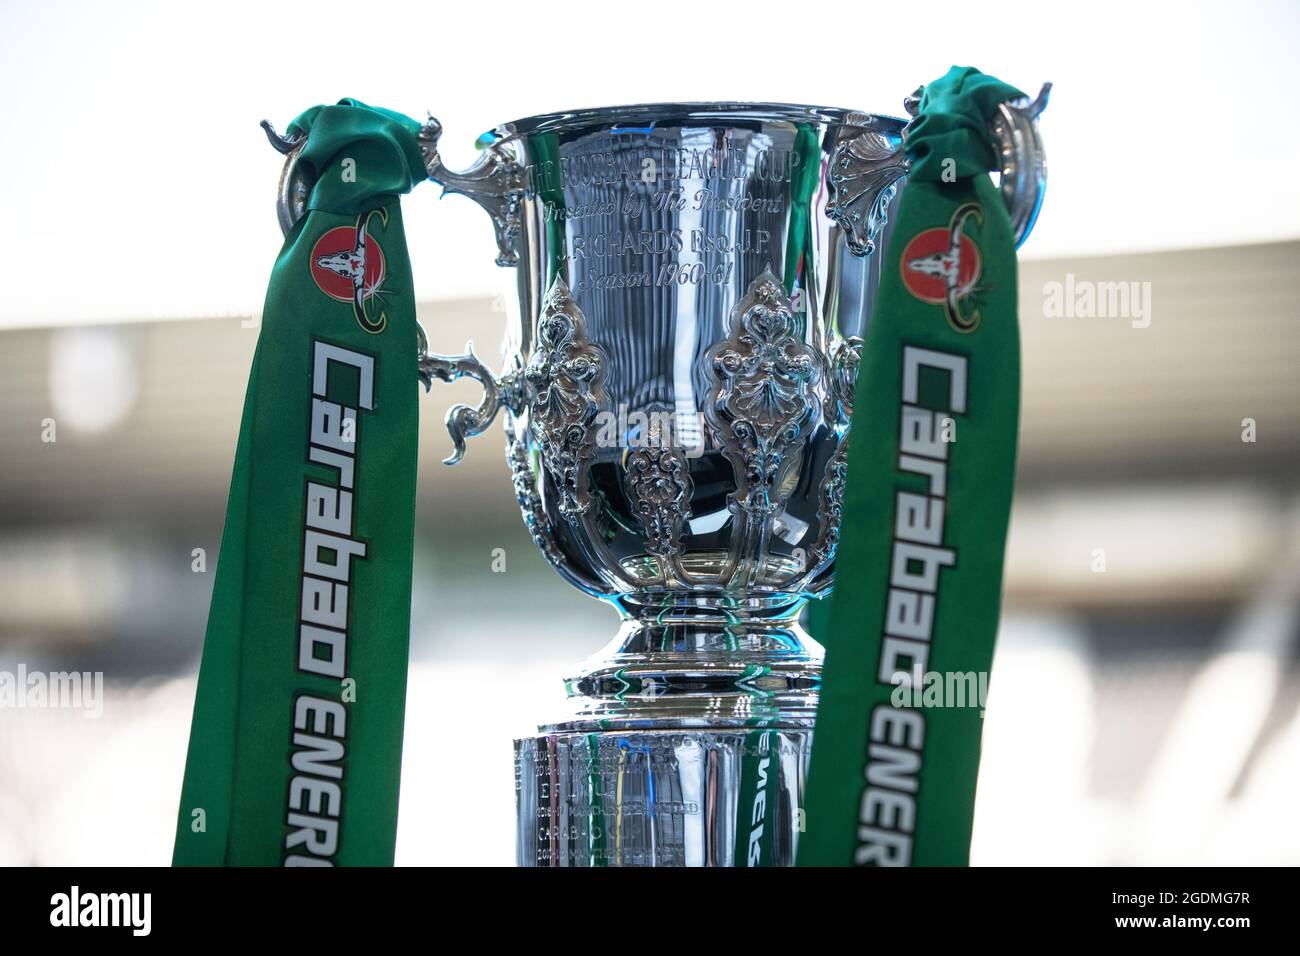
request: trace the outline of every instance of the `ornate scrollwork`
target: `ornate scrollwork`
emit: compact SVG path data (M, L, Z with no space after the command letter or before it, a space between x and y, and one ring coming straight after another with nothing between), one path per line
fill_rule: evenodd
M506 459L510 469L512 483L524 522L533 541L549 562L564 578L575 586L589 593L600 593L602 584L581 572L564 554L556 540L554 529L537 488L537 481L527 435L518 433L518 420L508 414L505 428L507 439Z
M558 483L560 511L571 521L591 509L593 502L586 475L595 447L595 419L607 400L603 387L606 360L603 349L587 340L584 319L563 279L557 276L546 296L538 325L538 344L523 372L529 394L529 421L542 452L544 465Z
M646 547L649 552L663 558L679 553L683 527L691 515L690 502L693 492L693 484L689 474L689 462L679 449L668 447L644 447L635 449L628 457L626 467L626 481L630 499L646 533Z
M523 519L534 542L552 564L558 567L566 564L550 533L550 527L541 498L537 493L535 479L526 441L515 434L512 426L507 429L508 436L506 456L517 501L520 507Z
M809 554L809 567L815 572L834 558L840 534L847 469L847 461L854 394L864 340L858 337L850 337L839 346L832 361L831 386L828 402L832 407L827 416L837 423L840 436L836 449L827 463L820 487L818 515L818 537Z
M817 352L798 337L790 300L779 280L767 270L751 285L728 319L728 338L711 348L706 365L714 382L706 413L736 471L738 504L753 515L769 515L781 507L783 476L791 463L789 452L805 439L820 416L815 390L823 370Z
M908 173L909 163L901 144L873 129L866 129L854 135L858 127L849 126L842 132L828 168L827 183L828 188L827 215L839 224L844 231L848 247L854 255L865 256L874 251L876 242L887 222L888 207L896 192L898 180Z
M827 414L836 422L848 426L853 413L853 404L857 378L864 344L863 339L853 335L840 344L832 360L831 385L829 396L834 406Z

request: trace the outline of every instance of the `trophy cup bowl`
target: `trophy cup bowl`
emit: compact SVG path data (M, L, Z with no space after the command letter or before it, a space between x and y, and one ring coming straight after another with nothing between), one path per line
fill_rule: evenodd
M566 677L570 711L515 744L519 865L786 865L794 863L823 652L798 623L804 604L831 591L850 434L855 376L879 283L883 247L907 172L904 119L796 104L644 104L544 115L502 125L471 170L451 172L437 153L441 126L432 117L419 136L431 179L482 204L494 223L500 264L516 269L518 297L508 310L504 371L495 376L473 355L431 355L420 341L420 379L473 377L485 387L480 406L451 408L447 420L458 462L468 439L504 413L508 463L524 522L547 560L575 587L616 607L624 620L612 643ZM1031 229L1046 181L1035 118L1046 102L1047 86L1036 100L1003 103L989 127L1017 239ZM300 215L307 188L290 151L279 194L282 225Z

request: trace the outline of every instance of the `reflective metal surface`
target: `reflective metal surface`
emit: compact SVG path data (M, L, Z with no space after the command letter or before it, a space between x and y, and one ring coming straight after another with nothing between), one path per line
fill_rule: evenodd
M1009 212L1017 247L1022 244L1032 230L1040 210L1045 192L1047 171L1045 155L1036 120L1048 104L1052 83L1045 83L1033 100L1023 99L1002 103L990 126L999 161L1000 187Z
M500 239L503 208L519 215L505 224L518 277L518 306L507 327L507 365L501 388L511 469L523 517L541 550L569 582L618 606L626 622L613 643L567 678L572 710L516 746L521 865L784 865L794 862L822 651L796 624L800 607L831 588L858 363L878 288L881 256L907 169L901 119L793 105L650 105L552 115L504 125L491 148L498 182L520 182L511 205L492 192L487 203ZM1019 228L1032 224L1042 163L1030 111L1007 108L990 132L1002 158L1004 192ZM750 858L736 832L752 822L741 802L748 748L772 743L778 809L766 854Z
M420 343L420 379L474 377L485 386L481 405L453 407L447 419L459 461L466 437L482 432L501 409L515 494L534 541L565 580L620 609L626 622L612 644L567 677L571 710L517 745L519 863L526 865L739 864L735 834L746 825L739 780L757 740L778 780L764 863L792 863L823 653L796 622L801 607L831 589L858 364L879 284L881 263L907 169L904 120L844 110L776 104L660 104L552 114L501 125L480 162L463 174L444 169L436 149L441 127L432 119L420 137L432 178L482 204L492 217L500 264L517 267L518 297L507 322L505 370L495 378L473 355L435 356ZM1046 96L1002 109L989 133L1002 161L1003 190L1018 230L1031 228L1046 169L1033 122ZM294 216L291 163L281 190L282 218Z
M846 139L868 135L897 148L904 123L887 117L794 107L684 107L641 107L541 118L502 127L497 149L511 150L526 174L518 256L519 309L510 319L508 373L522 385L506 413L509 455L526 520L544 552L572 583L617 605L628 620L613 644L568 676L571 712L518 745L519 862L524 865L634 865L733 864L744 750L756 726L779 738L780 833L765 863L792 863L822 652L795 621L803 602L829 590L857 355L874 302L880 258L860 255L826 208L832 157ZM880 213L865 230L871 241L886 241L894 191L872 202Z
M800 810L811 750L811 732L786 730L761 733L677 731L666 730L635 733L616 732L538 736L516 742L519 828L516 858L520 866L735 866L761 859L765 865L788 866L795 862L796 838L802 827ZM756 761L765 769L762 814L736 813L748 764Z
M421 150L430 179L442 185L445 192L463 194L477 202L491 217L498 245L497 265L510 267L518 262L515 247L518 236L523 188L521 171L508 151L496 145L487 148L471 168L463 172L452 171L443 164L438 149L442 128L438 120L430 115L419 135Z
M512 152L524 175L518 270L519 307L510 320L508 369L523 385L506 419L516 472L526 471L537 493L534 527L587 590L645 618L691 611L739 623L760 612L787 611L828 588L839 456L852 410L841 369L854 367L850 354L866 330L878 277L878 258L853 254L844 232L826 212L829 162L848 130L898 145L903 121L857 113L771 105L646 107L544 117L503 126L494 149ZM897 195L885 199L877 239L888 235L887 211Z
M287 235L296 221L304 215L310 190L310 185L297 164L305 139L300 136L286 136L279 134L269 121L263 120L260 124L272 146L286 157L277 189L277 218L282 232Z

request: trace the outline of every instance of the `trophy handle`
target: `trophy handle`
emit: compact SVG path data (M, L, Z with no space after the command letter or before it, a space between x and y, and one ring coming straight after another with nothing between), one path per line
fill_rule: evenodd
M470 169L458 173L445 168L436 148L443 126L431 115L416 136L430 177L444 186L444 191L467 195L488 211L492 218L498 244L497 264L504 266L516 265L518 257L514 246L520 230L520 212L523 196L523 172L512 156L499 146L490 147ZM463 458L466 438L482 433L492 423L503 401L511 405L516 379L508 374L499 380L473 355L472 342L467 343L465 354L452 356L429 354L426 334L418 322L418 376L428 392L434 378L449 382L468 376L484 386L484 398L477 408L458 404L449 410L445 421L455 450L443 463L454 466ZM268 120L260 123L273 147L286 156L277 191L277 217L283 233L287 235L305 212L312 185L298 163L306 137L280 135Z
M458 464L464 456L466 439L482 433L489 427L503 403L511 407L515 384L515 377L507 374L498 380L474 355L472 341L467 342L464 355L429 354L426 333L417 322L418 344L418 375L426 390L430 391L434 377L448 383L467 376L480 383L484 390L483 399L476 408L460 404L451 407L446 414L445 423L454 447L453 454L442 461L448 466Z
M429 178L443 186L445 193L459 193L471 198L487 211L492 219L498 245L497 265L514 266L518 261L516 245L521 225L524 171L505 149L497 145L490 146L470 168L462 172L452 171L443 164L437 147L442 131L442 124L431 114L417 136ZM298 164L305 137L280 135L269 121L263 120L260 124L274 148L286 156L277 191L277 217L283 233L287 234L304 213L312 185Z
M283 234L287 235L295 224L305 213L311 185L297 164L306 138L302 136L285 136L280 134L269 121L264 119L260 124L274 149L287 156L278 182L276 209L278 221Z
M1006 203L1017 249L1032 231L1042 205L1046 187L1047 171L1046 159L1036 119L1047 106L1052 86L1051 82L1043 84L1037 96L1031 101L1027 97L1001 103L990 127L1000 163L1000 190Z
M874 118L851 113L827 170L827 215L843 229L850 252L860 257L872 254L887 222L888 208L896 193L899 181L911 170L905 147L907 132L904 128L902 141L873 127ZM990 137L997 155L1001 192L1008 210L1016 244L1019 248L1031 232L1043 201L1048 170L1036 119L1048 103L1052 83L1045 83L1035 99L1019 98L1001 103L989 126ZM904 100L904 107L911 117L917 114L921 89Z
M443 125L430 113L417 137L429 178L443 186L443 192L463 194L478 203L491 217L498 246L497 265L505 267L518 265L516 244L521 228L521 211L524 194L524 172L511 153L498 145L489 145L472 166L461 172L451 170L443 162L438 149ZM477 408L455 405L447 412L446 425L454 446L454 452L443 464L455 465L463 458L466 438L482 433L491 423L503 402L512 407L516 382L514 376L506 375L499 380L473 355L472 342L467 343L465 354L455 356L429 355L424 331L420 327L419 376L428 391L434 377L450 382L466 375L481 383L484 389L483 400Z
M521 211L524 194L524 171L509 152L499 145L489 145L473 165L463 172L452 171L444 165L438 151L438 144L442 131L442 124L430 114L417 136L430 179L443 186L444 194L457 193L468 196L482 207L492 219L498 246L497 264L504 267L518 265L516 244L521 228Z

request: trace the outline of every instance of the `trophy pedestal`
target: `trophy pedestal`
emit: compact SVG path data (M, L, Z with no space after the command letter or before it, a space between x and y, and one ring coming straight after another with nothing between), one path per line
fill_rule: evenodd
M803 828L801 803L811 749L812 730L652 730L639 732L558 733L522 739L515 742L518 807L517 861L520 866L746 866L754 853L762 865L788 866L794 863L798 834Z
M517 863L522 866L781 866L794 864L798 835L804 829L802 809L822 651L792 619L709 622L697 619L665 623L662 615L653 622L628 621L613 645L566 682L578 713L572 719L539 728L540 734L515 741L517 808Z

